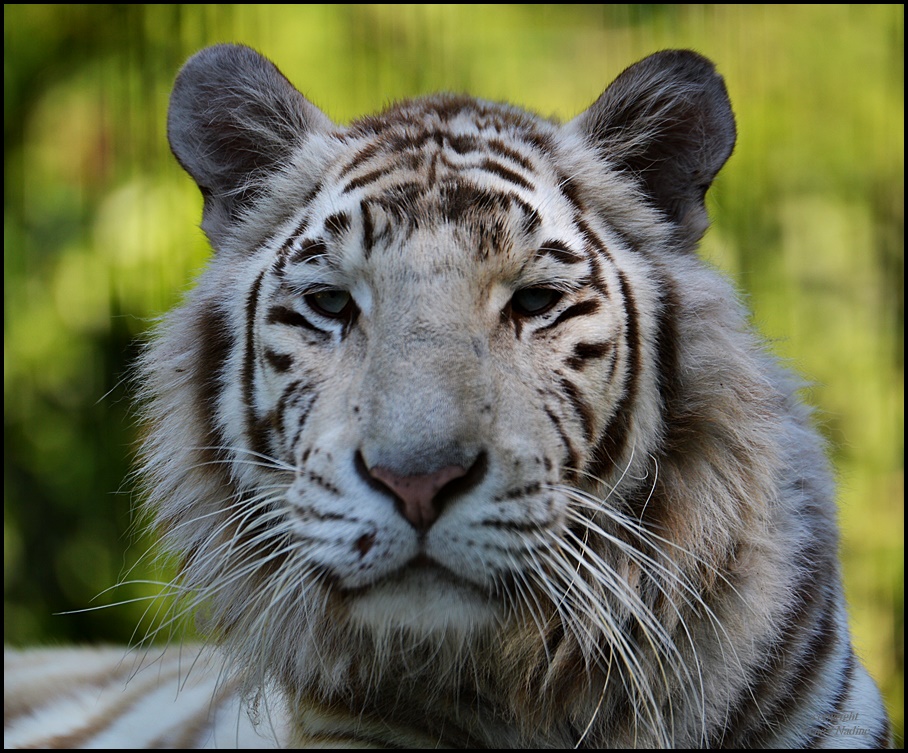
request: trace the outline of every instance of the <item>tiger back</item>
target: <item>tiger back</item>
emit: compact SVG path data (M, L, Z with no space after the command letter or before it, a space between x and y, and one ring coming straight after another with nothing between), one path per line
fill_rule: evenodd
M660 52L625 70L589 109L563 125L506 105L446 94L406 101L344 127L334 124L256 51L222 44L193 56L177 77L167 123L172 150L204 196L203 227L216 253L191 294L160 324L139 365L143 412L149 428L142 455L148 510L168 549L180 557L181 608L198 609L202 630L221 648L234 693L256 707L276 687L277 742L286 746L489 747L881 747L890 733L878 693L851 646L838 563L833 485L821 443L797 394L801 384L767 353L728 282L695 256L707 222L704 195L735 147L735 123L724 83L709 61L689 51Z

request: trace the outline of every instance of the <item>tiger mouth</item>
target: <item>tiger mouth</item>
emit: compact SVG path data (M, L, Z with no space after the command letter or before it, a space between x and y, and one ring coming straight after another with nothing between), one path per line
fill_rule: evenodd
M406 587L418 586L422 589L437 590L440 595L448 592L452 587L462 591L469 591L484 599L489 599L489 590L459 575L424 552L420 552L405 563L393 570L378 577L372 581L363 585L351 587L344 587L340 589L343 594L351 596L361 595L385 588Z

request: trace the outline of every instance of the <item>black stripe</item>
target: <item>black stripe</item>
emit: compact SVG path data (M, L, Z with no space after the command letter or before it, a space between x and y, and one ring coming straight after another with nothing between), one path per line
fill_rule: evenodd
M742 748L764 747L779 727L784 725L785 717L799 707L798 698L812 691L811 684L829 660L829 654L837 646L836 600L823 585L825 572L834 572L833 554L821 550L819 542L813 541L800 550L792 564L801 577L791 595L787 614L781 618L777 634L761 652L765 659L762 664L750 670L750 681L728 714L726 723L713 747Z
M806 749L813 749L819 747L824 738L829 737L831 729L838 725L843 718L844 704L848 697L853 682L856 663L856 657L851 649L846 656L844 665L840 667L838 686L829 711L817 720L817 725L812 735L804 741L802 747Z
M768 741L778 727L784 727L786 720L801 704L801 699L819 694L825 695L826 690L818 685L819 677L828 664L835 650L839 645L839 636L835 613L836 607L834 600L829 599L824 606L808 642L802 647L799 660L789 667L790 681L787 692L777 696L771 704L761 703L765 733L764 738ZM792 627L806 630L803 625L795 623ZM769 707L773 708L773 713L767 713ZM789 663L792 657L788 656Z
M575 225L580 233L595 252L614 263L611 255L606 245L588 223L583 218L575 218Z
M572 370L582 370L586 365L588 360L600 359L613 353L613 344L610 342L587 343L581 342L575 345L571 356L567 359L566 363Z
M259 419L256 415L253 398L254 394L255 342L254 334L255 328L255 320L261 287L266 270L262 270L257 277L248 295L245 309L246 323L245 350L241 381L245 412L246 434L249 441L249 446L252 451L265 455L270 455L270 445L267 429L268 423Z
M609 298L610 294L608 284L603 277L600 257L609 261L614 267L614 261L606 246L585 220L575 217L575 224L579 232L585 240L591 252L587 254L592 267L594 286L601 292L604 297Z
M308 217L304 217L298 225L281 246L274 264L273 269L274 274L278 276L282 276L287 259L296 241L308 228Z
M502 310L500 315L502 324L507 325L513 325L515 337L518 341L522 336L524 317L514 315L511 303L509 302L507 306Z
M305 734L306 742L312 741L312 748L331 748L348 747L355 749L389 748L389 730L393 728L399 738L405 739L409 736L418 740L435 738L439 747L454 749L477 749L483 742L461 727L447 714L441 713L428 718L417 709L406 708L398 710L397 715L389 717L386 713L370 716L354 701L339 694L336 699L332 698L328 707L331 718L333 727L324 729L316 733ZM301 694L295 701L299 708L326 709L324 698L313 693ZM351 660L352 667L347 670L352 677L357 672L365 672L360 663L364 663L372 657L361 658L354 655ZM490 704L478 696L470 699L474 708L486 707ZM468 691L461 691L462 696Z
M638 316L635 300L626 277L619 268L618 273L626 316L626 333L625 340L628 352L628 364L625 372L627 377L624 392L616 407L616 411L604 432L587 470L597 478L607 478L610 469L615 467L623 455L628 442L633 422L633 409L639 387L642 343L640 339ZM650 512L648 504L642 512Z
M507 117L507 113L502 111L495 105L489 106L471 97L463 95L446 95L441 97L428 99L425 103L425 112L435 114L444 122L449 122L465 111L472 118L486 118ZM403 115L410 115L405 110Z
M837 628L834 615L835 603L830 599L825 605L807 643L796 651L795 647L800 641L799 633L806 630L799 618L786 624L778 644L769 648L767 653L771 657L767 665L757 673L757 680L744 702L730 717L725 729L735 735L732 739L725 738L722 747L745 748L764 748L775 736L779 728L785 728L787 717L801 707L800 698L818 692L814 686L817 677L828 661L831 652L837 644Z
M224 368L234 345L227 316L213 305L205 308L201 314L197 328L197 341L199 346L195 369L196 378L191 381L195 391L194 407L197 421L202 428L203 443L198 452L201 457L194 467L218 477L225 485L230 483L228 462L229 456L225 448L227 444L222 429L216 422L219 401L224 385Z
M372 158L379 149L379 144L375 143L369 143L358 152L339 172L338 178L344 178L357 167L364 162Z
M310 414L315 402L315 397L311 391L315 387L308 383L304 385L306 391L296 392L291 403L295 406L308 397L308 402L301 410L299 415L296 420L294 435L290 447L291 452L294 447L298 446L302 434L306 425L307 418ZM297 382L290 386L285 393L287 397L287 402L290 403L290 390L302 383ZM280 415L281 425L283 426L284 422L283 417L286 412L286 407Z
M397 156L407 153L411 156L416 152L422 150L426 143L431 141L441 148L446 135L444 131L430 130L410 130L396 131L392 130L383 135L382 142L386 152L393 156Z
M878 720L879 726L873 740L872 748L881 749L887 749L894 748L893 734L890 721L887 715L883 712L882 718Z
M662 405L663 424L666 428L663 444L664 452L670 454L687 452L691 435L697 430L693 425L696 419L684 405L683 386L681 378L679 346L681 339L678 324L681 314L682 304L671 275L664 273L659 275L660 301L655 342L657 383Z
M515 196L511 199L522 211L524 215L522 226L523 232L529 235L535 232L541 224L541 219L536 208L532 206L519 197Z
M326 340L330 338L330 333L317 327L296 310L283 306L278 305L270 308L267 315L266 323L270 325L274 324L278 324L306 329L319 335L321 339Z
M499 139L491 139L487 142L489 148L496 154L507 158L516 163L529 172L533 172L533 165L528 159L507 145Z
M522 138L530 145L543 155L550 156L554 150L554 144L551 136L547 133L535 132L521 133Z
M671 276L656 267L656 282L660 294L654 343L656 384L660 401L661 424L664 428L661 438L661 447L656 448L658 456L657 461L660 466L684 464L680 459L688 454L693 443L701 442L704 432L708 433L712 430L704 427L702 413L696 406L686 405L685 390L681 376L679 346L682 341L678 325L682 315L682 304ZM650 495L647 491L631 503L631 507L640 512L645 510L647 518L657 527L674 514L666 508L667 498L666 493L655 493Z
M550 239L545 241L540 246L539 251L541 254L551 256L561 263L570 264L580 263L585 260L582 255L570 249L563 243L557 240Z
M360 205L363 229L363 252L365 259L369 258L373 249L375 241L374 232L374 226L368 202L364 200Z
M362 201L363 217L364 244L366 248L366 259L374 251L377 245L388 240L392 231L392 223L380 221L389 214L399 218L407 213L405 209L392 209L389 213L389 208L386 204L386 196L367 198ZM367 236L370 242L365 243Z
M544 406L544 410L547 415L554 426L565 449L567 457L565 465L565 469L567 477L574 477L578 471L578 465L579 459L577 453L570 440L564 431L560 420L551 410L548 406Z
M480 188L470 183L458 180L442 184L440 188L440 210L444 218L455 223L475 215L480 210L484 216L490 216L496 213L504 214L510 210L511 204L515 197L508 193Z
M303 263L327 254L327 247L322 241L309 239L303 242L300 248L291 255L291 264Z
M517 173L497 161L487 158L480 165L481 168L528 190L533 189L533 184L528 181Z
M558 326L565 321L575 317L595 314L600 309L600 303L598 299L593 298L582 301L567 308L554 320L549 324L535 330L534 334L540 333Z
M399 223L406 223L413 228L420 220L419 200L426 191L426 186L422 183L410 181L391 186L383 189L380 195L370 198L370 201L382 209Z
M327 231L336 237L342 235L348 230L351 223L350 216L342 211L328 216L323 223Z
M289 406L298 402L300 397L307 393L300 393L300 386L303 385L307 388L311 389L311 385L300 380L295 380L284 389L279 400L275 408L275 428L279 435L283 436L285 429L285 416ZM308 410L304 410L302 417L297 422L299 427L303 424L308 413Z
M598 254L589 254L587 258L590 264L591 270L591 278L589 284L601 294L605 299L610 297L608 284L604 278L602 272L602 264Z
M567 176L559 176L558 182L558 186L562 194L574 209L577 218L585 212L585 205L579 194L579 186L575 180Z
M282 373L289 371L292 367L294 362L292 355L279 353L267 348L264 351L264 356L267 363L276 371Z
M562 194L575 210L575 221L583 226L586 231L594 235L588 225L582 218L586 211L585 203L581 197L579 184L571 178L566 176L560 176L558 184ZM632 251L637 252L644 250L643 238L630 235L627 231L609 223L609 230L619 237ZM606 247L597 239L596 244L603 253L607 253Z
M537 520L532 519L519 521L508 519L501 520L490 518L483 518L478 521L478 525L489 528L501 530L509 532L538 532L545 531L549 528L551 521L547 519Z
M476 138L472 136L451 134L445 134L444 139L447 144L457 153L462 155L479 150L481 142Z
M367 185L391 173L394 168L382 167L368 172L354 179L347 183L342 192L347 193L356 189Z
M592 440L594 427L595 413L588 403L583 398L581 392L577 386L569 380L562 377L560 383L565 394L568 398L572 406L579 416L582 424L585 438L588 443Z
M306 476L309 480L325 490L337 496L341 496L341 490L335 485L323 476L310 470L306 472ZM337 514L337 519L349 520L348 516Z
M493 497L492 501L496 503L510 500L521 499L539 492L541 488L541 482L532 482L522 487L509 489L502 493Z

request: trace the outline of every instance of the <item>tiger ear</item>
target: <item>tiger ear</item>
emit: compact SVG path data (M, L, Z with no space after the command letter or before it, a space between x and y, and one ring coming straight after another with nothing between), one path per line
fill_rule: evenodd
M222 44L204 49L189 59L178 74L170 100L168 116L168 136L171 148L178 161L197 183L204 197L203 227L214 243L258 194L263 178L284 166L309 132L329 129L333 124L324 114L297 91L272 63L251 48L239 45Z
M639 183L655 207L677 226L680 247L691 250L709 226L704 200L707 189L732 152L736 137L734 116L723 80L709 60L689 50L670 50L653 54L623 71L591 107L574 119L568 126L578 129L612 167L630 175Z

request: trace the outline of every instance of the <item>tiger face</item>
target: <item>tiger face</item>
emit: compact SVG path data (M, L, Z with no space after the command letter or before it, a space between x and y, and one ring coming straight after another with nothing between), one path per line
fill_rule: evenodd
M502 615L512 583L529 577L567 531L570 501L559 486L568 482L590 490L627 472L637 424L621 401L633 387L644 322L627 292L633 264L625 271L611 260L608 249L623 249L621 239L607 227L583 227L577 197L570 195L551 155L527 148L531 132L502 107L464 108L457 100L437 99L421 105L419 112L390 113L388 130L343 139L306 209L264 251L247 302L248 349L243 361L248 450L294 469L282 500L286 528L310 567L335 589L358 624L461 632L483 628ZM521 145L526 156L503 144L502 137ZM655 292L637 285L637 296L656 297ZM601 476L582 474L595 462Z

